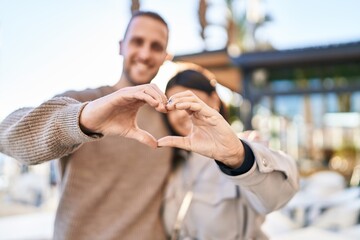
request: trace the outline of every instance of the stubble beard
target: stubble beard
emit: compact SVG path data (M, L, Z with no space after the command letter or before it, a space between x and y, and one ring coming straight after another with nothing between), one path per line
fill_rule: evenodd
M154 78L156 75L156 74L153 76L151 76L147 79L149 80L138 82L140 81L135 81L134 78L132 78L130 74L128 73L130 72L126 72L124 73L127 80L130 84L130 85L135 86L146 84L152 83L151 82Z

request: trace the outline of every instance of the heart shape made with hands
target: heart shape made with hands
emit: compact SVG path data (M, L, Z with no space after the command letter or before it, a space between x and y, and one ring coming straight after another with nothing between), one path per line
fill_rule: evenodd
M172 135L160 137L158 140L156 137L146 130L141 128L141 126L148 126L152 124L148 122L150 121L159 121L158 117L153 119L151 117L149 120L149 116L140 114L141 115L137 116L135 122L140 124L140 127L136 124L135 124L134 128L134 133L130 135L130 133L127 133L126 137L133 138L138 141L153 148L164 147L163 145L159 145L159 141L163 141L162 139L166 137L168 138L173 137L177 137L175 136L170 136ZM154 108L156 111L166 115L171 111L176 111L176 109L169 109L165 107L163 108ZM165 124L164 119L160 118L161 122L164 122L161 124ZM167 104L171 104L171 98L167 103ZM189 115L191 114L190 112Z
M105 96L89 102L85 105L80 115L80 123L82 130L86 133L92 133L107 136L116 135L134 139L149 146L154 148L166 146L171 146L183 148L190 151L194 150L193 146L206 143L212 145L220 140L226 142L229 136L224 137L226 134L230 136L235 135L230 129L229 125L216 110L207 105L201 100L191 91L186 91L175 93L168 99L162 91L155 85L151 84L122 88L112 93ZM189 135L184 137L170 136L165 137L158 140L148 132L138 126L137 116L139 110L145 103L157 111L165 113L170 111L179 110L186 110L190 115L193 122L193 126ZM151 121L149 118L144 121Z
M145 138L139 140L146 144L152 147L175 147L184 149L189 151L193 151L211 157L218 154L214 151L221 151L226 152L229 147L237 148L239 142L238 138L228 123L219 112L206 104L197 98L193 98L192 93L175 99L171 98L166 105L166 111L169 112L177 110L184 110L189 114L192 124L190 132L185 136L165 136L157 140L148 133L144 131L143 134L149 134L145 137L149 140L148 143L144 142Z
M165 111L160 111L159 105L156 105L155 110L166 113L177 110L184 110L189 114L192 124L190 132L185 136L167 136L157 139L148 132L135 125L136 132L131 137L153 148L162 147L174 147L198 153L205 156L221 161L229 166L239 166L239 161L242 161L244 154L244 148L236 133L233 130L229 124L218 111L203 102L192 93L184 93L184 95L179 95L175 98L170 98L165 106Z
M87 103L80 114L80 123L84 132L93 133L99 133L105 136L116 135L134 139L153 148L162 147L177 147L221 160L226 159L237 154L239 149L243 149L241 144L236 135L228 123L217 110L209 106L190 90L174 93L169 99L155 85L151 84L132 87L122 88L110 94ZM151 134L138 126L138 111L145 103L157 111L165 113L177 110L184 110L189 114L192 122L191 130L187 136L167 136L157 139ZM152 121L147 118L140 121ZM146 118L146 115L142 116L139 116Z
M189 145L190 145L188 140L189 136L164 136L161 138L157 139L150 133L135 124L135 130L136 130L133 134L129 135L129 132L126 137L134 138L140 142L149 146L153 148L162 147L178 147L189 150ZM193 122L193 126L192 129L194 129L194 124L196 129L196 124L200 124L199 116L202 109L200 105L195 106L196 102L190 104L188 103L174 104L171 97L166 103L164 108L158 107L154 107L155 110L164 114L166 114L172 111L184 110L191 116L194 114L198 114L196 123ZM139 123L142 122L148 124L149 119L145 119L147 116L142 115L135 117L145 118L141 119ZM189 119L195 120L195 118L191 117Z

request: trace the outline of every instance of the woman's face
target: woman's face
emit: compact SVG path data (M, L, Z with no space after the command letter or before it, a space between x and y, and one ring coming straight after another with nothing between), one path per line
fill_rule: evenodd
M192 125L190 117L188 113L184 110L175 110L167 113L167 117L169 122L171 126L175 131L177 133L181 135L181 136L185 136L189 134L191 130ZM206 93L203 91L195 89L191 89L181 86L174 86L167 90L166 94L168 98L175 94L183 91L190 90L205 103L210 106L214 108L219 109L218 106L221 104L217 100L215 92L214 94L210 96Z

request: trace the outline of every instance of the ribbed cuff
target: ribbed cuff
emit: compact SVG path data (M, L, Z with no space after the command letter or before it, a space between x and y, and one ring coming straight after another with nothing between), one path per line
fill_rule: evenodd
M218 165L221 171L226 174L232 176L237 176L243 174L247 172L251 169L254 164L255 160L255 157L253 152L249 146L243 141L240 138L240 140L244 147L244 152L245 154L244 161L241 166L235 169L229 167L223 163L217 160L214 161L218 164Z

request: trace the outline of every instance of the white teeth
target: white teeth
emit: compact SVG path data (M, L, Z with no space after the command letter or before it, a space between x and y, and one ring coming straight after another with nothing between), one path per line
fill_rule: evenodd
M137 62L136 67L137 69L141 71L144 71L148 69L148 66L146 64L138 63Z

